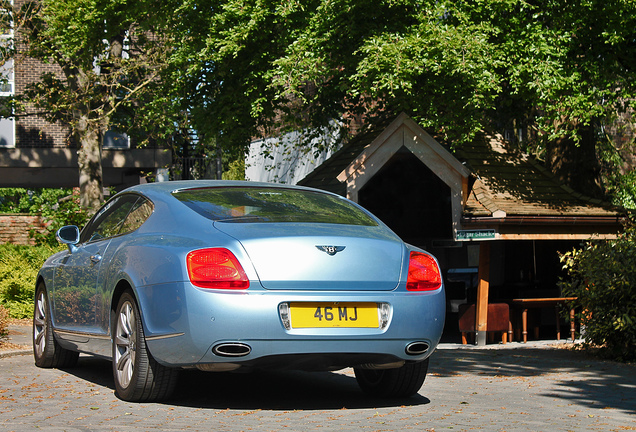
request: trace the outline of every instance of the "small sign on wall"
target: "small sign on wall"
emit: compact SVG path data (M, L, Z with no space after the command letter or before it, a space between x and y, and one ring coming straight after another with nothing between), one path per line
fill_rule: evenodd
M488 240L492 240L496 239L496 231L493 229L484 229L480 230L457 230L456 241L473 241Z

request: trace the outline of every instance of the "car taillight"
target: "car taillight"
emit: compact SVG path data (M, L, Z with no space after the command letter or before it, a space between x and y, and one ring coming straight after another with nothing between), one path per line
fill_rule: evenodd
M192 284L198 287L204 288L225 289L247 289L249 286L249 281L242 267L232 252L223 248L211 248L192 251L186 256L188 275Z
M430 255L418 252L411 252L409 264L407 284L407 290L414 291L418 291L435 290L440 288L442 282L440 270L434 258Z

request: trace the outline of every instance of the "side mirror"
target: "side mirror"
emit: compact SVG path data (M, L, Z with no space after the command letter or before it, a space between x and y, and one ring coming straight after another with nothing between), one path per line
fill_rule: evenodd
M57 240L62 243L68 245L69 249L72 253L77 249L76 246L79 242L80 236L80 232L78 227L73 225L65 226L61 228L57 231L56 236Z

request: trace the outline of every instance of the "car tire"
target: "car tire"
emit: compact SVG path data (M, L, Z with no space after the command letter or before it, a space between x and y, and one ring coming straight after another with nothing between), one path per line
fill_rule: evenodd
M79 352L68 350L61 347L54 337L51 318L51 310L47 291L43 282L37 285L34 307L33 324L32 330L33 352L36 366L43 368L61 368L72 367L76 365L79 357Z
M116 391L117 396L123 400L134 402L144 402L164 400L170 396L176 385L178 370L160 365L152 357L147 348L141 319L137 303L132 293L128 291L121 296L116 309L113 325L112 365Z
M398 398L409 397L417 393L423 384L427 374L429 359L414 363L408 363L399 368L378 370L354 368L356 379L361 389L366 393L374 397L389 398Z

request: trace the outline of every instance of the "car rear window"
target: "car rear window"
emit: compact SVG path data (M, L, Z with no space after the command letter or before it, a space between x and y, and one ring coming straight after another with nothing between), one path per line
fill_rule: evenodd
M316 223L325 223L372 226L377 225L376 221L366 213L345 199L325 193L294 189L258 187L216 187L208 188L191 189L174 192L173 196L190 208L203 216L212 220L232 223L285 222Z

